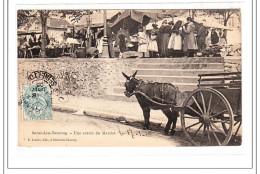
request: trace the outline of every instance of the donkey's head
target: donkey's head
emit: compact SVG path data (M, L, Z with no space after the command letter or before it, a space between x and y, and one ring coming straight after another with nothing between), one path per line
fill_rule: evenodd
M133 75L129 76L128 76L124 73L122 71L123 76L128 80L125 82L126 91L123 93L128 97L130 97L132 93L133 93L136 88L138 84L138 81L135 77L137 73L138 69Z

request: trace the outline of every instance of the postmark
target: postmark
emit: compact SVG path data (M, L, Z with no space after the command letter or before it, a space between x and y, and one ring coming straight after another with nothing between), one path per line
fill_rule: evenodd
M57 83L54 76L51 74L45 71L35 71L31 72L30 74L28 74L27 78L31 81L33 82L31 83L36 82L41 82L49 84L49 87L52 88L53 88L53 86L57 85Z
M46 85L43 84L39 85L22 86L22 101L23 115L23 119L26 120L52 120L52 104L51 91L50 86L45 84Z

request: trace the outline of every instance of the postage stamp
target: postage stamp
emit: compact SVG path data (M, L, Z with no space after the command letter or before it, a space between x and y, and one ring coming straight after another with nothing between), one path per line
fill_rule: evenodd
M52 105L51 90L49 86L50 85L31 85L29 86L22 86L22 101L23 115L23 119L26 120L52 120Z

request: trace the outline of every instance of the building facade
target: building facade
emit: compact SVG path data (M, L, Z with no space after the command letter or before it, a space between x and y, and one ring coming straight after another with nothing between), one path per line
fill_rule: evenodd
M50 40L53 41L61 43L65 42L64 41L64 32L65 32L70 28L72 27L71 24L64 19L48 18L47 21L47 33ZM41 33L42 29L41 21L39 18L35 17L28 23L24 26L23 26L19 29L22 30L26 32L27 33L37 33L39 38L39 33Z

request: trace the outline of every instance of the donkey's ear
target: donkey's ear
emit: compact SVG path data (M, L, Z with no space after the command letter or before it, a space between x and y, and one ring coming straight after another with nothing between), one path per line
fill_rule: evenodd
M131 76L134 77L135 77L138 71L137 69L136 72Z
M122 71L123 76L128 80L130 80L130 77L128 76L123 72Z

